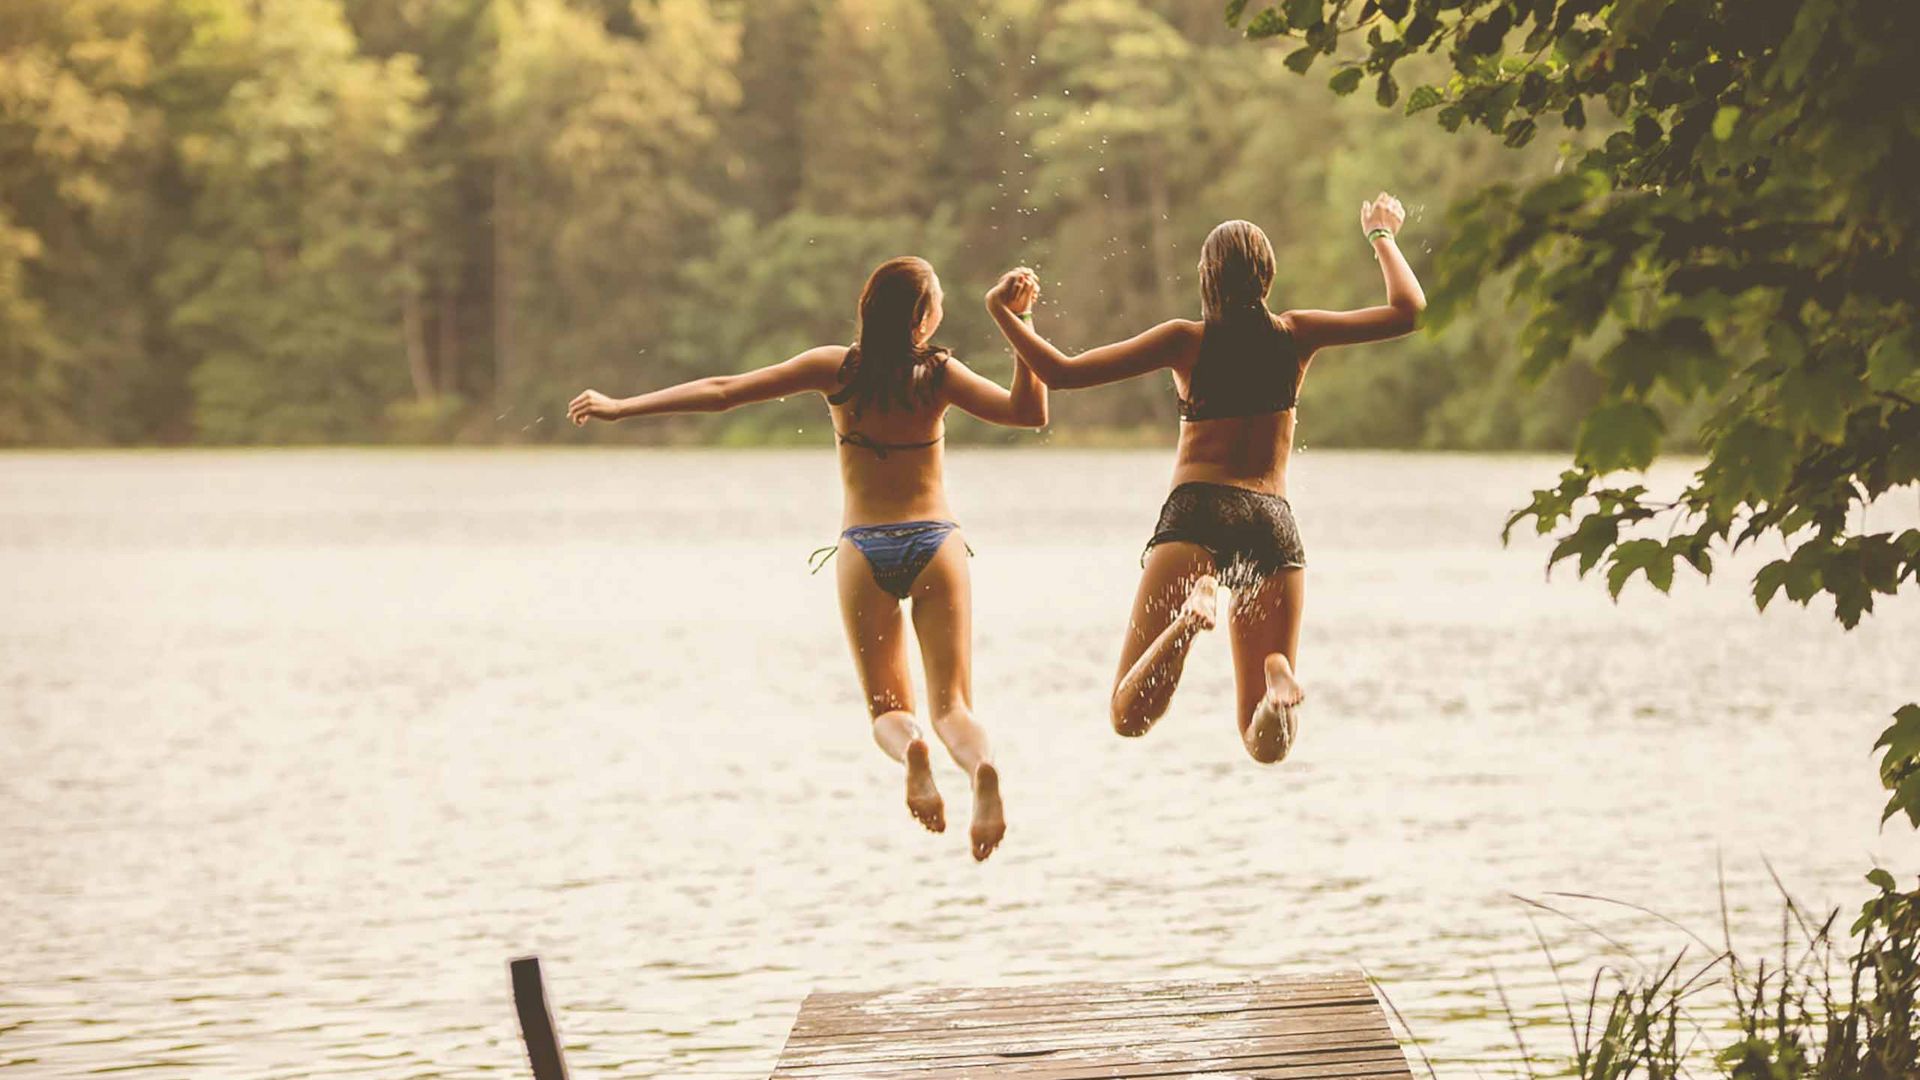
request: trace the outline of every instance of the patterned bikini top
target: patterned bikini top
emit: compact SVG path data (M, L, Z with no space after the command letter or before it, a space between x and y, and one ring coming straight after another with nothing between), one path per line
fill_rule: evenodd
M1222 322L1209 322L1204 330L1200 353L1189 378L1190 395L1179 399L1181 420L1192 421L1245 417L1283 412L1297 405L1300 380L1299 347L1290 332L1276 325L1262 306L1260 323L1231 327Z

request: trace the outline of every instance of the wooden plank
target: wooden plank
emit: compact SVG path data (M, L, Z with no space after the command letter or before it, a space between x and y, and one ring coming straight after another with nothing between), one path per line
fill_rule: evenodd
M827 1041L842 1042L860 1035L904 1035L947 1031L1012 1030L1052 1024L1185 1017L1222 1016L1239 1013L1369 1007L1377 1000L1371 994L1322 999L1268 1000L1252 993L1206 997L1190 1003L1166 999L1097 1002L1076 1010L1072 1020L1062 1020L1058 1007L993 1009L985 1006L954 1012L867 1013L854 1011L819 1016L805 1011L788 1038L788 1046Z
M1244 981L1168 980L1127 984L1084 982L1035 986L815 994L805 1001L773 1076L790 1080L962 1080L971 1076L1018 1077L1024 1080L1081 1080L1085 1078L1266 1077L1276 1080L1410 1080L1411 1072L1372 990L1358 974L1342 974Z
M865 1008L906 1007L918 1008L967 1003L989 1003L1002 1006L1161 997L1183 999L1215 993L1305 996L1342 991L1356 991L1362 996L1372 996L1371 986L1355 971L1291 977L1236 980L1194 979L1111 982L1083 981L1079 982L959 988L922 988L869 992L815 992L807 997L806 1007L809 1011L854 1005Z
M805 1040L860 1030L908 1030L963 1024L1023 1020L1036 1014L1055 1015L1062 1005L1072 1005L1077 1016L1124 1015L1128 1012L1205 1010L1217 1006L1315 1007L1334 1004L1370 1004L1377 1001L1369 985L1359 979L1301 987L1293 984L1197 983L1179 993L1167 990L1134 994L1110 985L1102 992L1047 997L1021 996L1008 1000L990 997L932 999L889 994L848 1002L845 994L809 996L789 1038Z
M1315 1077L1333 1077L1381 1072L1404 1075L1406 1059L1396 1044L1389 1039L1368 1047L1357 1047L1342 1039L1334 1049L1249 1050L1241 1043L1224 1044L1237 1053L1220 1053L1221 1044L1192 1044L1163 1047L1149 1059L1128 1061L1102 1051L1071 1051L1023 1061L1001 1059L987 1064L1018 1067L1021 1080L1071 1080L1092 1075L1121 1078L1185 1075L1200 1071L1259 1069L1295 1073ZM910 1067L860 1068L857 1074L864 1080L955 1080L980 1073L981 1062L957 1063L927 1061ZM794 1068L782 1065L774 1075L799 1080L815 1080L836 1074L818 1067Z
M535 1080L567 1080L567 1072L554 1023L547 1002L539 961L536 956L528 956L510 960L510 973L513 995L525 1045Z
M1123 1040L1184 1041L1198 1036L1228 1038L1273 1034L1300 1035L1327 1032L1387 1031L1387 1027L1376 1006L1242 1013L1221 1015L1153 1017L1136 1020L1083 1021L1073 1017L1054 1020L1041 1027L969 1029L913 1033L851 1036L843 1042L811 1041L803 1046L789 1046L783 1056L797 1063L813 1063L857 1057L873 1061L880 1055L988 1052L1004 1055L1110 1044Z
M1164 1059L1170 1055L1230 1056L1235 1054L1282 1053L1301 1048L1304 1039L1325 1035L1311 1044L1323 1048L1381 1048L1395 1045L1390 1032L1382 1027L1263 1035L1249 1029L1206 1035L1193 1030L1180 1034L1136 1032L1129 1036L1096 1032L1081 1038L1016 1046L947 1047L907 1044L882 1052L797 1060L783 1056L782 1066L797 1071L810 1069L817 1075L865 1074L875 1070L907 1067L917 1062L928 1066L1005 1064L1009 1062L1072 1061L1101 1066L1131 1064Z

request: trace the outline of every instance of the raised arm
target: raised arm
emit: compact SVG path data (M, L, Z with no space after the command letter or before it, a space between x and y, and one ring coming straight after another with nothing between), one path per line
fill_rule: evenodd
M1188 341L1192 324L1184 320L1170 320L1126 340L1092 349L1070 357L1046 340L999 297L997 288L987 296L987 308L1022 362L1048 387L1059 389L1087 387L1119 381L1175 365Z
M951 404L988 422L1009 426L1043 428L1048 420L1047 390L1027 365L1016 357L1016 369L1010 390L973 371L957 360L949 360L946 369L946 395ZM1022 267L1003 276L994 291L1013 312L1029 312L1038 294L1038 279L1029 271Z
M1396 235L1406 216L1399 200L1384 192L1362 205L1362 224L1381 266L1388 298L1385 305L1345 311L1295 310L1282 313L1298 343L1306 353L1328 347L1365 343L1403 336L1415 330L1426 302L1419 282L1397 246Z
M633 397L616 399L589 388L569 403L569 419L578 427L593 419L612 420L654 415L722 412L743 405L805 392L829 392L834 386L845 349L839 346L820 346L777 364L744 373L706 377Z

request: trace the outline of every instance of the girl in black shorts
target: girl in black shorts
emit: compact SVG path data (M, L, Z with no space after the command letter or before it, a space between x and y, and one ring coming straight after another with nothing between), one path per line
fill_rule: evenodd
M1296 674L1306 558L1286 492L1286 471L1295 428L1296 406L1307 366L1320 349L1395 338L1415 329L1425 296L1394 239L1405 218L1400 202L1384 192L1362 205L1361 224L1385 277L1386 304L1352 311L1288 310L1274 315L1265 304L1276 266L1272 247L1260 229L1247 221L1225 221L1206 238L1199 263L1202 320L1171 319L1130 339L1067 357L1004 303L988 306L1020 358L1053 389L1094 386L1168 368L1180 397L1181 430L1172 490L1148 546L1111 697L1112 724L1121 735L1143 736L1167 710L1193 637L1216 624L1216 586L1223 581L1232 590L1231 629L1238 695L1235 717L1247 752L1263 764L1283 760L1292 745L1303 690Z

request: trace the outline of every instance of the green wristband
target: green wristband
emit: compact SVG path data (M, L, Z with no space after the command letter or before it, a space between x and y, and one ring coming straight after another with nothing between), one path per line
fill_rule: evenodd
M1378 227L1368 231L1367 236L1369 243L1383 236L1390 238L1394 238L1394 232L1390 229L1383 227Z
M1014 313L1018 319L1026 323L1031 324L1033 320L1031 310Z

